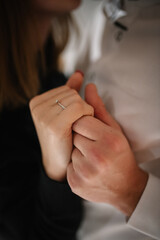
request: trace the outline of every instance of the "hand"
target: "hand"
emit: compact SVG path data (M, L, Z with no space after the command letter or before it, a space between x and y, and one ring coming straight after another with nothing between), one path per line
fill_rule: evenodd
M72 125L76 120L85 115L93 115L93 108L86 103L79 95L77 91L79 90L82 83L83 78L81 74L77 72L71 76L66 85L49 91L42 94L33 98L30 102L30 108L32 116L40 143L42 154L43 163L47 174L49 177L55 180L61 180L65 179L67 166L71 159L72 145L73 147L72 138ZM66 108L63 110L56 102L57 98L61 104L63 104Z
M73 142L75 147L72 153L72 161L69 165L67 171L67 178L72 191L87 200L98 202L108 203L116 207L128 216L132 213L139 200L142 193L147 183L148 175L139 168L136 162L128 142L119 125L106 110L104 105L97 93L95 85L91 84L86 87L86 101L94 107L95 118L90 116L83 117L75 122L73 126L73 129L75 133Z

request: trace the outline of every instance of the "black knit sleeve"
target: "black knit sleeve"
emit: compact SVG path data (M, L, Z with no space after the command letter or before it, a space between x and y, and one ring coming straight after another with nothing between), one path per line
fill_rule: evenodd
M82 210L81 199L71 192L71 190L67 183L59 183L48 178L44 171L41 159L41 151L35 129L30 114L28 106L12 111L4 111L0 118L0 140L1 144L0 159L0 240L48 240L70 240L75 239L75 234L81 220L82 214Z

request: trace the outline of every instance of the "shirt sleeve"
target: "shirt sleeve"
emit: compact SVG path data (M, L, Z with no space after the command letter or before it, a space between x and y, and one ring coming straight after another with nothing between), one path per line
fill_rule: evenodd
M160 239L160 179L151 174L149 174L149 178L147 184L147 185L137 206L127 223L128 226L155 239Z

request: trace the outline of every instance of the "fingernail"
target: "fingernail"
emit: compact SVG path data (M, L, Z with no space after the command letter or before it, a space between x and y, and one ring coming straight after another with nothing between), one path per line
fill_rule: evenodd
M76 70L75 73L79 73L83 76L81 77L84 77L84 73L80 70Z

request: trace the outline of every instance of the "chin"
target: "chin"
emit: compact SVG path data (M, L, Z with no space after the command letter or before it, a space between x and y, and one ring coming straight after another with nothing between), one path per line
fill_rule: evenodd
M82 1L80 0L59 0L60 3L60 1L63 2L60 7L59 10L60 13L62 11L67 12L65 11L69 12L79 7Z
M80 0L72 0L74 3L74 9L80 6L80 5L82 1Z
M53 13L58 13L69 12L77 8L78 8L81 3L81 0L32 0L33 2L34 9L38 12L45 13L43 14L47 14L48 11L48 14L52 12Z

